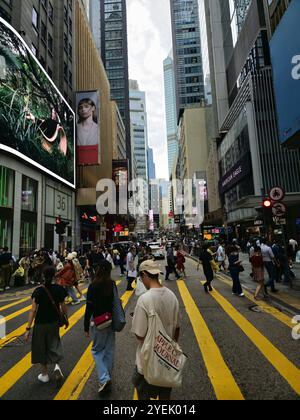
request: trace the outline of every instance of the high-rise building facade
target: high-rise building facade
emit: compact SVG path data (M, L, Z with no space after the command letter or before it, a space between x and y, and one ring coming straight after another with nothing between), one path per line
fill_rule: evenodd
M286 202L288 207L287 228L291 235L296 233L296 207L299 202L300 179L299 152L286 150L280 146L270 56L268 33L268 21L266 3L260 0L253 0L249 2L235 2L219 0L205 0L208 11L210 32L208 38L213 84L214 111L220 138L217 140L218 168L220 172L219 189L222 205L225 210L227 223L235 229L241 237L265 234L263 227L258 227L256 207L261 205L263 196L273 187L279 185L283 187L287 194Z
M25 151L17 160L12 152L1 147L0 159L0 246L7 245L17 257L21 256L43 246L49 249L59 249L59 237L55 231L56 218L60 215L69 225L66 232L65 242L68 247L74 247L76 234L75 192L74 127L67 137L67 145L64 153L57 153L54 159L51 153L56 153L56 140L48 149L50 156L48 160L42 158L47 143L41 138L37 137L35 146L38 156L26 156ZM73 2L57 0L14 0L8 1L0 0L0 16L11 25L26 43L28 47L60 92L69 105L73 106L75 79L75 61L74 46L75 30ZM44 101L48 101L49 113L45 118L50 118L52 109L63 119L66 114L60 112L49 99L53 86L33 60L32 72L26 83L27 97L25 93L14 96L20 102L25 98L28 104L37 103L39 97ZM30 108L30 116L19 125L28 128L22 138L33 142L33 134L29 127L35 122L35 110ZM8 75L6 58L1 58L2 75ZM4 141L2 134L4 121L1 114L0 143ZM25 79L27 72L18 73L18 66L15 72ZM19 133L16 126L12 132L16 139ZM60 167L51 161L64 162ZM51 172L47 166L47 161L51 162ZM1 38L1 43L5 44L5 39ZM14 43L18 39L14 35ZM11 56L16 52L12 49ZM68 107L68 114L72 108Z
M168 155L169 176L171 175L175 159L178 153L177 125L177 111L176 96L175 77L174 64L171 52L168 57L164 61L164 77L165 99L166 120L167 128Z
M130 80L130 114L132 127L132 145L137 166L137 176L145 181L147 185L149 181L148 172L148 133L147 120L146 97L145 92L140 91L137 81ZM149 209L149 195L148 188L145 187L144 194L144 201L143 205L146 210Z
M90 23L96 44L98 48L110 82L111 92L111 99L116 101L126 129L126 147L127 159L131 161L130 119L129 98L129 81L128 58L127 25L127 19L126 0L90 0Z
M201 103L205 100L203 72L201 48L199 12L198 0L170 0L172 28L174 61L176 88L177 106L177 115L188 106Z

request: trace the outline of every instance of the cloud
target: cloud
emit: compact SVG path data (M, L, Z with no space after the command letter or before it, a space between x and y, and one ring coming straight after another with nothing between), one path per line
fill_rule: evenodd
M165 113L164 84L163 62L172 47L171 30L171 22L169 6L169 0L127 0L128 37L129 57L129 68L130 78L138 81L141 90L146 91L148 120L149 146L154 148L154 156L157 172L157 176L161 178L168 178L168 166L166 122Z

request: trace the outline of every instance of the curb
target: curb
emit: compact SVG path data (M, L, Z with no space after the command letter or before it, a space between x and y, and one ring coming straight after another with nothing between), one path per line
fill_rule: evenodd
M276 297L275 297L272 295L270 295L269 300L274 303L278 305L279 305L281 310L283 309L289 312L294 315L298 315L300 310L290 305ZM250 293L254 293L254 291L248 286L244 284L242 284L243 288ZM198 259L195 257L191 256L187 254L186 257L198 263ZM222 273L222 275L231 280L231 278L229 275Z

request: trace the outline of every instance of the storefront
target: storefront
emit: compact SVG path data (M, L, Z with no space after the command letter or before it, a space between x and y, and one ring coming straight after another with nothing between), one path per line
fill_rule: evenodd
M14 204L14 171L10 170L10 169L0 165L0 247L6 246L11 249L12 245L13 220L14 214L13 210Z

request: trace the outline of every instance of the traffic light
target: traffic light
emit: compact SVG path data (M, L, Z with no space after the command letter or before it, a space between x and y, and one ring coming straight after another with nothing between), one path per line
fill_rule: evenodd
M272 207L272 203L269 199L265 199L267 200L264 200L263 204L263 208L266 209L270 209Z
M56 233L59 235L64 235L66 232L66 228L69 224L69 222L66 222L62 221L61 217L58 217L56 220Z
M273 204L271 200L269 199L265 199L263 202L263 209L264 223L268 226L272 225L273 224L273 220L272 205Z

